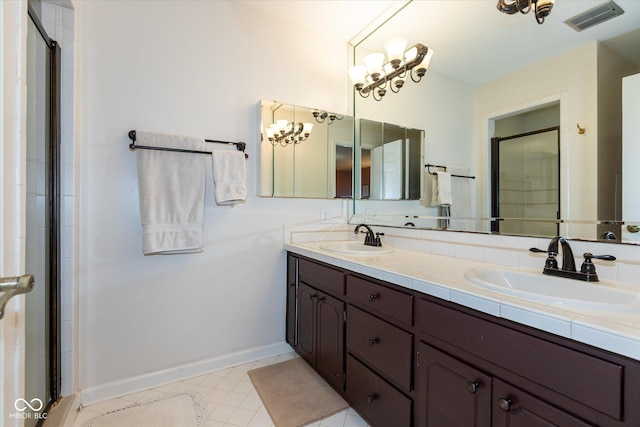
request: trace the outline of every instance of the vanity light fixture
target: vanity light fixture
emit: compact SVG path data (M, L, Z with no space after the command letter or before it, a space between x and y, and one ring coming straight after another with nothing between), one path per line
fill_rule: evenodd
M499 11L510 15L519 12L523 14L527 14L533 9L535 18L538 24L542 24L545 18L549 15L554 4L555 0L514 0L510 3L507 3L507 0L498 0L497 7Z
M373 98L380 101L387 91L387 87L396 94L404 86L407 73L414 82L419 82L426 73L434 51L423 44L418 43L405 51L407 40L400 38L394 38L385 43L385 48L387 52L388 62L384 63L384 53L374 53L367 55L364 59L365 65L357 65L348 70L354 87L364 99L373 93Z
M315 119L318 123L324 123L328 118L328 125L332 124L334 120L342 120L344 117L331 112L314 110L313 113L312 113Z
M290 144L297 144L307 139L310 135L313 125L310 123L295 122L290 123L286 120L278 120L268 128L264 130L271 144L275 146L279 144L284 147Z

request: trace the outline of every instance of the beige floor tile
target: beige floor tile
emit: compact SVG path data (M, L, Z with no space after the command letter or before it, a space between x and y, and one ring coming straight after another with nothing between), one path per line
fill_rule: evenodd
M206 422L203 426L210 427L275 427L252 384L247 374L249 370L268 365L285 361L298 356L292 352L283 355L267 358L169 384L88 406L80 411L76 420L75 427L81 427L83 423L97 416L138 403L142 403L167 397L180 393L189 393L200 396ZM367 427L366 423L352 408L346 410L318 422L310 424L309 427Z

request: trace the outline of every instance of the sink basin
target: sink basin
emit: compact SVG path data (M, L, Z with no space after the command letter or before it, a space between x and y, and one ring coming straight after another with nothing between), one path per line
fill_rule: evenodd
M393 252L393 248L383 246L377 247L364 245L362 242L354 241L331 241L320 244L319 248L330 251L339 253L361 255L370 255L385 254Z
M589 283L576 280L546 275L532 270L500 268L474 268L464 272L464 277L475 285L496 292L539 302L568 307L596 310L602 310L624 312L635 312L640 313L640 295L635 288L619 283L603 280L593 283Z

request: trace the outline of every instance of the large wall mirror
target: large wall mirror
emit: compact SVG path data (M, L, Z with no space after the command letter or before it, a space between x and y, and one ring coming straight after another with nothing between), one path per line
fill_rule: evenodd
M415 84L409 78L398 94L388 91L381 101L354 95L354 117L377 122L400 123L409 128L424 129L424 163L441 166L453 173L474 178L452 178L452 188L465 195L451 206L465 204L461 214L443 221L441 209L428 203L429 194L419 200L379 201L355 197L353 221L378 224L486 232L520 235L548 236L558 233L567 237L640 243L640 233L633 233L640 221L640 212L628 209L640 195L640 182L628 186L624 176L638 167L625 167L623 147L640 144L640 137L636 134L623 143L623 78L640 73L640 3L636 0L615 0L624 14L578 32L564 22L606 1L558 0L543 24L538 25L533 14L506 15L496 10L496 0L448 1L406 1L387 21L371 23L373 30L352 41L354 64L362 64L365 56L373 52L384 52L384 42L395 37L406 38L409 46L420 42L435 51L428 70L421 82ZM549 140L543 144L527 136L548 129L555 129L555 133L540 133ZM499 172L495 150L514 159L504 162ZM494 212L496 191L500 192L503 205L499 213ZM430 174L424 168L424 187L428 193ZM505 142L500 149L491 146L495 137ZM496 190L496 175L507 187ZM509 177L503 174L520 171L521 176ZM638 122L640 117L627 117L626 122ZM523 206L506 206L517 201ZM523 148L526 142L532 151ZM538 228L533 223L546 224Z

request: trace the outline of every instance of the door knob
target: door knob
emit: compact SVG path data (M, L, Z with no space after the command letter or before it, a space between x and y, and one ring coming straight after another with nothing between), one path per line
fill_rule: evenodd
M373 393L368 396L368 402L369 404L374 403L372 402L378 398L378 397L376 393Z
M471 393L476 393L476 392L480 385L478 382L468 381L467 384L467 390Z
M17 295L28 293L33 289L35 282L33 275L26 274L21 276L0 278L0 320L3 316L5 306L10 299Z

